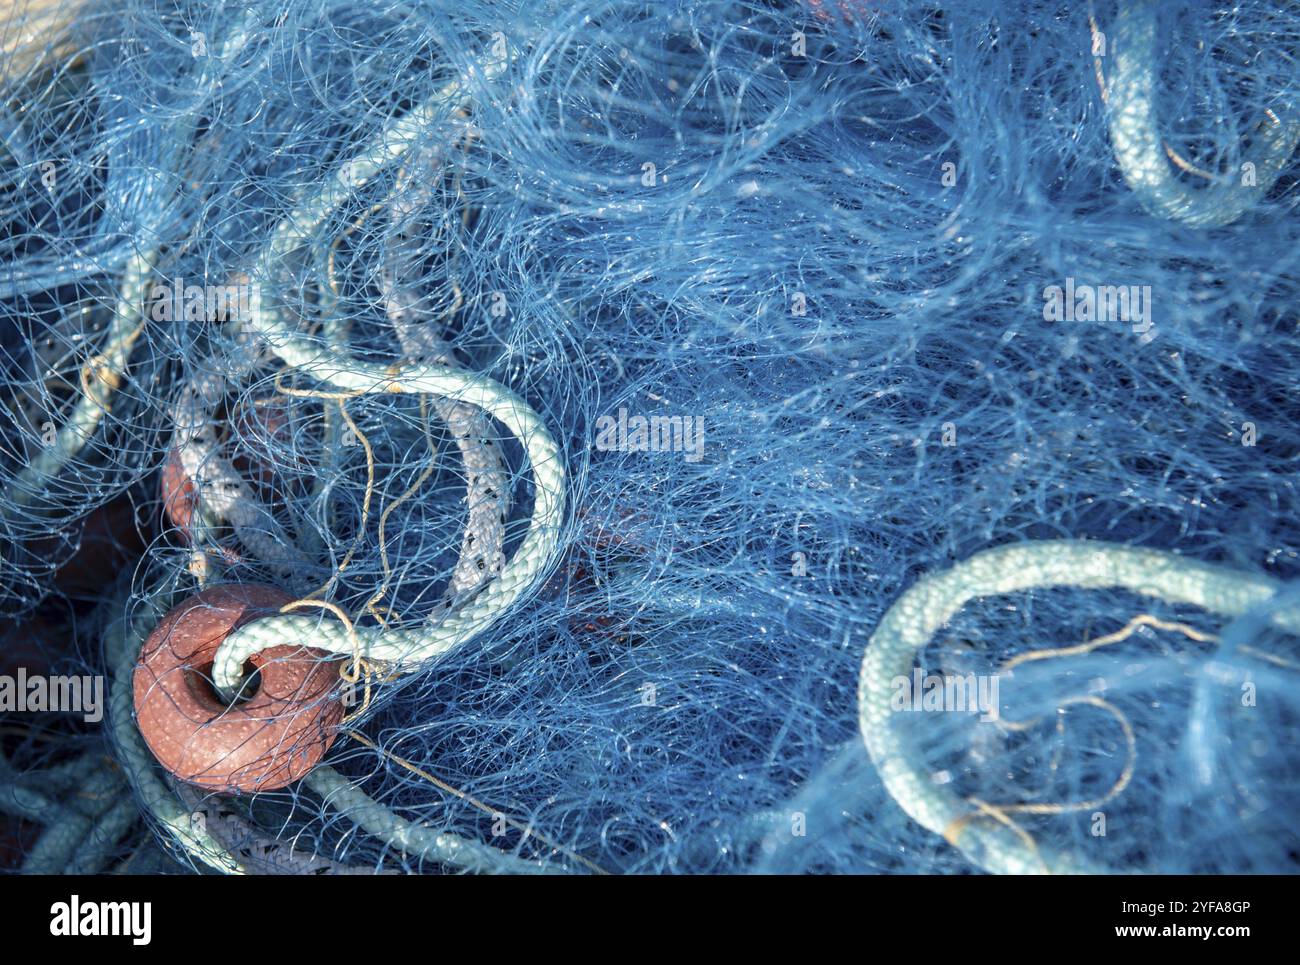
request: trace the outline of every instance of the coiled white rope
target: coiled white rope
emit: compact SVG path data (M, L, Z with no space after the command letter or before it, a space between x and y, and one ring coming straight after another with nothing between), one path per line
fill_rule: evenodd
M335 345L314 344L293 331L259 285L253 285L245 330L261 338L285 365L306 376L352 394L391 392L427 394L479 409L505 426L522 444L529 460L534 488L534 506L527 535L498 577L456 611L413 628L352 627L300 614L284 614L249 623L231 634L219 648L213 668L214 683L222 690L235 691L248 658L269 647L292 644L394 665L421 662L473 639L501 616L531 585L548 564L556 548L564 506L564 468L558 446L536 412L517 394L489 377L439 363L410 361L387 365L357 361ZM418 136L456 105L469 102L462 83L457 80L412 112L388 124L366 148L344 165L314 196L297 208L277 228L264 256L268 270L298 245L349 195L415 144ZM489 80L505 69L503 60L487 61L482 74Z
M1228 225L1260 201L1274 184L1300 141L1300 122L1268 116L1258 134L1253 178L1230 174L1231 182L1195 187L1179 178L1166 155L1156 104L1158 75L1156 55L1158 0L1121 0L1112 32L1112 70L1107 74L1105 94L1109 110L1109 128L1112 147L1126 182L1148 212L1201 228Z
M349 628L310 616L284 614L246 624L227 637L216 655L213 672L217 687L236 689L248 658L268 647L291 644L396 664L427 660L475 637L495 621L531 584L548 563L557 545L564 504L564 469L558 446L534 410L510 390L489 378L431 363L386 367L327 356L269 328L260 330L272 340L273 350L288 364L308 375L353 392L411 392L439 395L456 402L475 406L502 423L525 447L534 481L534 505L528 533L501 574L469 603L434 624L405 629L372 627ZM258 317L257 296L253 297L253 316Z
M1063 540L1015 544L982 552L944 572L927 576L904 593L885 614L866 648L861 667L858 696L860 734L886 788L907 814L930 831L947 836L954 827L962 830L954 843L973 863L993 873L1094 873L1108 870L1081 857L1034 846L1006 825L987 820L965 824L972 817L973 805L933 780L920 755L897 726L899 715L893 711L894 679L911 674L917 653L943 625L967 603L975 599L1051 587L1073 587L1086 590L1120 588L1169 603L1191 605L1228 618L1236 618L1274 597L1282 585L1270 578L1214 566L1166 552L1093 541ZM1289 632L1300 631L1300 609L1278 609L1269 618Z

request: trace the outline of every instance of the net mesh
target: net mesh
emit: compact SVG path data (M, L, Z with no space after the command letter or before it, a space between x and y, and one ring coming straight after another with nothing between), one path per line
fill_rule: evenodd
M1095 539L1166 551L1286 583L1297 575L1298 200L1292 163L1238 220L1206 229L1150 211L1114 152L1116 67L1135 2L634 2L619 0L198 4L120 0L55 16L35 5L11 8L0 57L0 589L2 673L99 678L106 688L104 715L6 713L0 771L0 862L28 870L208 871L215 851L246 873L449 872L471 870L976 872L980 862L912 820L883 784L858 732L858 670L874 629L903 590L991 546L1028 540ZM1233 623L1126 592L1055 587L973 601L917 654L918 670L1000 682L1000 722L961 712L906 714L897 725L936 783L972 802L970 824L1008 819L1038 848L1083 855L1111 869L1203 872L1296 870L1296 641L1269 623L1291 592ZM351 716L326 761L333 777L235 797L188 787L139 754L128 671L159 614L205 585L263 582L330 602L362 628L434 626L490 582L526 539L537 496L525 445L496 420L432 394L347 394L286 364L246 320L258 297L308 344L367 363L444 362L504 384L534 409L563 452L568 511L547 570L490 630L440 656L338 688ZM1265 176L1265 132L1298 123L1300 10L1250 1L1160 9L1152 65L1161 162L1197 205ZM461 84L402 152L277 251L275 233L365 145L453 82ZM1013 666L1016 655L1106 638L1118 640Z

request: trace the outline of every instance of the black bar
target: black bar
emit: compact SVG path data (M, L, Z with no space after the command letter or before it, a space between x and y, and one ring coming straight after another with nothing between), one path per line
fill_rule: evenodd
M449 942L488 955L497 941L515 943L531 934L551 947L618 948L640 933L647 943L697 944L689 935L748 944L778 936L807 944L858 949L900 947L964 957L981 947L986 954L1076 955L1081 948L1183 948L1194 942L1228 953L1256 940L1285 941L1296 926L1292 879L1283 877L1200 877L1021 878L963 877L716 878L554 879L543 884L532 879L310 877L296 879L184 877L0 878L0 923L17 947L99 943L131 955L148 948L171 953L197 949L234 953L270 941L257 955L347 954L386 933L446 954ZM74 894L84 921L102 914L98 903L149 902L148 945L128 933L114 936L54 935L51 928L66 927Z

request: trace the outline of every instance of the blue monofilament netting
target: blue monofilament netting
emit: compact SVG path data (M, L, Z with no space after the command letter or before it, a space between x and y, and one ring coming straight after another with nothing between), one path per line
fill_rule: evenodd
M1300 200L1291 150L1300 136L1300 6L1290 3L835 0L415 0L200 3L115 0L27 34L20 5L0 58L0 673L91 675L107 682L104 715L7 713L0 744L0 864L30 870L320 872L947 872L1006 869L1276 873L1300 866L1300 650L1296 643L1300 438ZM212 291L257 295L301 340L369 364L434 358L505 385L535 410L564 462L563 519L543 568L491 626L449 650L396 668L376 663L319 775L272 790L226 796L176 780L144 750L131 703L131 668L158 616L206 585L262 582L330 602L360 628L417 627L443 620L480 472L492 474L496 548L485 581L525 543L540 499L525 439L480 416L465 433L436 393L348 394L283 356ZM1035 547L1049 560L1083 541L1150 552L1151 566L1211 565L1210 594L1235 581L1267 588L1220 610L1129 582L992 579L899 658L924 673L998 681L1000 715L909 712L883 724L859 708L897 680L868 680L907 592L999 546ZM401 150L307 221L301 207L398 119L436 103ZM902 761L925 778L905 793L890 768ZM940 610L939 590L910 598L923 614Z

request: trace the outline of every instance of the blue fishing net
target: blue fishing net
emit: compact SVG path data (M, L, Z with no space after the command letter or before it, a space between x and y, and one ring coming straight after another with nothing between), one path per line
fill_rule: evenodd
M0 859L23 870L240 871L248 873L667 872L1293 871L1300 860L1296 617L1300 241L1293 148L1300 135L1300 7L1267 3L1040 2L496 0L207 4L111 2L5 48L0 121L0 420L2 670L102 679L104 715L7 711L0 764ZM481 633L400 665L341 663L346 722L317 772L286 786L230 795L180 780L153 758L133 709L132 669L161 615L205 586L260 583L331 604L300 618L375 634L440 625L526 551L545 499L530 435L427 391L348 392L248 321L273 316L313 352L362 367L437 361L506 387L535 413L562 457L564 512L536 574ZM892 653L891 619L943 610L942 576L974 559L994 573L879 677L863 655ZM1053 565L1085 543L1103 571L1136 549L1149 570L1212 567L1183 597L1120 576L1077 580ZM953 709L940 691L956 680L997 703ZM392 149L364 178L339 174L375 144ZM900 713L883 724L868 710L897 693ZM986 554L1028 546L1025 564Z

